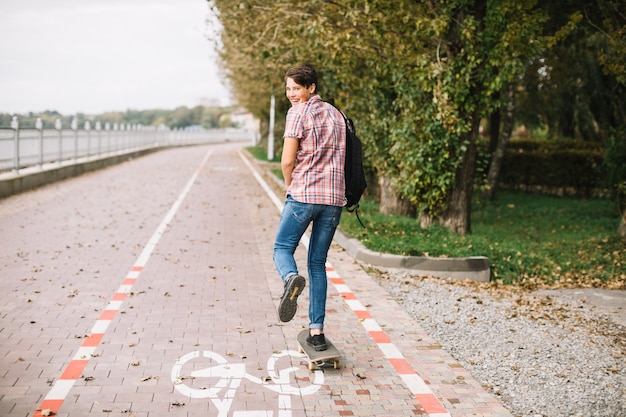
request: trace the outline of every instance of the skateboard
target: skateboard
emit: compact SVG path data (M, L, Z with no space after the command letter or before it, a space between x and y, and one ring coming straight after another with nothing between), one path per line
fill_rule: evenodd
M297 337L297 341L299 346L299 352L306 355L309 366L308 366L311 371L316 369L316 367L322 368L327 367L331 367L335 369L340 369L340 364L339 359L342 355L333 344L326 338L327 349L322 351L315 351L315 349L307 344L306 340L309 334L309 330L305 329L300 332Z

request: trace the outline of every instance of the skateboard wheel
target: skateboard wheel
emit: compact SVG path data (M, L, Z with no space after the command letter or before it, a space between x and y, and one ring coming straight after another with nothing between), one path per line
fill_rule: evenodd
M303 352L304 354L304 351L302 347L300 346L299 345L298 352L302 354Z
M310 362L309 365L309 370L312 371L316 369L316 364L314 362Z
M339 361L333 361L333 365L334 369L340 369L341 365Z

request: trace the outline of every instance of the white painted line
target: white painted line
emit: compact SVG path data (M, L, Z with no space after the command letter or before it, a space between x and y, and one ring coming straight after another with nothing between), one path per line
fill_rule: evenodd
M91 330L92 335L93 334L104 334L106 331L111 322L111 320L97 320Z
M354 299L346 299L345 301L351 309L351 310L356 311L366 311L366 309L364 305L358 300Z
M137 277L149 259L154 249L185 198L189 192L200 172L203 168L212 153L211 149L204 157L202 161L166 215L157 228L155 232L143 249L141 253L124 280ZM35 411L34 415L41 415L40 411L44 409L51 409L54 414L58 414L58 411L69 394L69 392L77 379L58 379L48 394L40 404L39 408ZM85 354L88 350L97 347L89 345L80 347L72 360L63 371L74 370L76 366L83 366L91 357L92 349L87 357ZM111 320L97 320L92 329L92 335L97 335L101 338L111 322ZM122 301L111 299L105 309L117 311L122 306ZM119 287L121 290L115 293L112 298L118 297L120 293L125 294L131 291L132 285L125 284ZM84 343L90 339L85 339ZM99 344L101 339L97 339Z
M128 294L130 293L132 289L132 285L120 285L120 286L117 291L119 293Z
M420 377L415 374L401 374L400 376L404 382L411 391L412 393L417 394L433 394L432 391Z
M75 382L75 380L63 380L59 379L55 381L55 382L52 388L44 399L48 400L54 400L65 399Z
M348 286L343 284L335 284L335 287L339 293L349 293L351 292ZM338 275L333 278L337 278L339 277ZM330 275L329 278L331 278Z
M374 319L371 319L367 318L369 319L364 319L362 322L363 327L369 332L372 331L382 331L382 329Z
M384 355L387 359L397 359L404 358L404 357L397 347L394 344L390 343L379 343L378 346Z
M109 310L118 311L120 308L123 302L121 301L110 301L105 310Z

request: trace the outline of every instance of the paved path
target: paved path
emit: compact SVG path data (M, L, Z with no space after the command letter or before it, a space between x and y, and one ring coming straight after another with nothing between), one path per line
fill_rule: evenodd
M0 416L36 416L53 412L60 416L83 417L89 415L263 417L370 416L512 416L411 318L340 246L334 244L329 255L329 294L326 333L344 353L343 368L311 372L297 350L296 333L307 325L307 291L299 300L300 307L293 322L281 324L275 310L283 288L270 258L279 209L239 153L240 143L167 150L0 201L0 277L2 288L0 303ZM304 247L297 251L300 267L305 272Z

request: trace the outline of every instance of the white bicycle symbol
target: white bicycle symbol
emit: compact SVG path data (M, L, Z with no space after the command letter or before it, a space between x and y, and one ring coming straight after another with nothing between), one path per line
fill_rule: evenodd
M188 353L179 359L174 366L171 373L171 379L176 389L182 394L190 398L210 398L213 403L219 411L218 417L227 417L237 390L244 378L279 394L278 404L279 416L284 417L291 417L291 402L290 395L308 395L317 392L324 381L324 375L322 371L318 370L314 372L314 379L311 385L303 387L291 385L291 373L297 371L299 367L291 367L277 371L276 366L280 358L289 357L300 359L305 356L293 350L286 350L269 357L267 364L267 370L269 374L269 380L265 380L246 373L245 364L237 364L229 363L220 355L211 351L196 351ZM181 374L182 368L187 362L201 357L210 359L217 364L212 366L194 371L187 377ZM218 378L217 382L211 386L196 388L185 385L184 380L190 378ZM274 414L271 409L261 411L243 411L234 413L232 417L254 417L259 416L270 417ZM219 394L225 391L220 399Z

